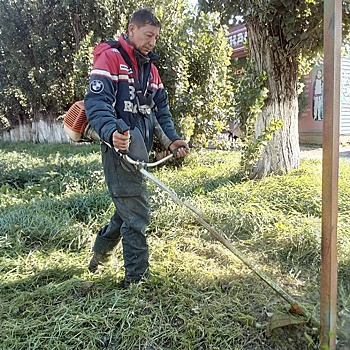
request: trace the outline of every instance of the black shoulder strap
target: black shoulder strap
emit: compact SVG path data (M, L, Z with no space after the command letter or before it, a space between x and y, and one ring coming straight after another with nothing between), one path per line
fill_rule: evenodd
M116 48L117 48L121 54L124 60L133 71L134 75L134 80L135 84L134 85L136 89L142 91L142 87L140 82L138 78L136 76L134 67L131 59L125 50L124 50L119 41L115 40L110 40L105 43L109 44L111 47ZM149 71L145 80L146 81L148 80L148 76L150 73ZM158 58L157 54L156 56L155 54L154 56Z
M133 69L133 65L131 60L129 56L125 50L122 47L119 41L114 40L110 40L106 42L109 45L113 48L117 48L121 54L126 63L128 64L131 69Z
M132 69L134 78L134 85L136 92L135 90L137 100L139 101L139 98L144 95L149 96L148 90L147 89L147 94L143 94L143 89L141 84L138 78L135 73L134 67L131 59L125 50L124 50L119 42L114 40L112 40L107 42L111 47L116 48L118 49L124 60L131 69ZM136 122L136 118L134 118L134 119L130 126L131 129L134 129ZM146 78L145 77L145 82L147 82L150 73L150 69L149 71ZM153 98L152 102L154 106Z
M135 70L132 63L131 59L125 50L120 46L118 49L122 56L125 61L128 65L133 71L134 79L134 84L136 91L141 91L142 93L142 87L140 82L135 73Z
M124 50L119 42L114 40L111 40L107 42L111 47L116 48L118 49L124 60L127 64L133 71L134 79L134 84L136 91L141 91L142 93L142 87L140 82L136 76L134 67L131 59L125 50Z

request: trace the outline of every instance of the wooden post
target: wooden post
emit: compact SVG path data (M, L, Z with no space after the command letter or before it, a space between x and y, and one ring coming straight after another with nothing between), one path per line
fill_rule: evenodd
M322 240L321 293L320 306L321 310L320 321L320 337L321 349L333 350L336 349L336 329L337 307L337 231L339 155L340 85L341 75L340 75L342 28L342 0L324 0L324 111L323 134L322 211Z

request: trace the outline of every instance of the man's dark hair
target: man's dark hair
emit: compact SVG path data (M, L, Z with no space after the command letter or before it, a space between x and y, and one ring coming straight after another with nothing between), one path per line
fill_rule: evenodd
M135 24L139 27L146 26L144 25L149 24L159 28L161 28L161 24L159 20L157 18L150 10L145 8L146 9L141 9L133 13L128 23L128 25L132 23Z

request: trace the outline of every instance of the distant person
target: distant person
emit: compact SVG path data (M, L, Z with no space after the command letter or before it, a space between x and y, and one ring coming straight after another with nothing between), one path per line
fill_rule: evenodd
M177 150L177 157L185 157L189 152L189 147L176 133L169 108L168 98L157 69L154 63L159 57L152 52L159 36L161 27L159 20L147 9L140 9L132 15L128 25L127 34L122 34L117 41L112 41L99 44L94 51L94 64L90 76L90 86L85 99L86 113L90 124L103 141L122 151L130 150L130 157L146 161L152 146L155 117L159 125L170 141L169 151ZM101 147L104 172L110 195L115 206L115 212L109 223L98 232L93 249L94 254L89 265L89 271L94 272L109 260L117 244L122 241L125 272L124 286L128 287L131 283L136 283L149 275L149 250L146 238L146 228L149 223L149 214L148 193L145 180L139 172L123 160L114 150L102 142ZM116 118L122 118L131 129L123 135L117 131Z
M321 69L319 69L316 74L315 80L313 86L313 118L316 122L317 121L323 120L323 73Z

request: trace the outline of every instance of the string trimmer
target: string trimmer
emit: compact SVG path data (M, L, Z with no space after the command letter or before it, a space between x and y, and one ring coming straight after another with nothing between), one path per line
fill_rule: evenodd
M123 154L116 150L123 159L137 168L140 173L150 180L167 193L174 202L191 210L191 211L198 223L208 230L213 237L224 245L228 249L249 268L262 280L283 298L287 302L291 305L291 311L299 315L305 316L308 320L316 326L319 327L319 322L302 306L291 296L278 285L268 276L257 268L254 265L243 253L233 246L234 245L225 238L223 233L209 224L204 218L204 214L186 200L180 199L176 193L166 185L162 181L146 170L146 168L154 167L161 164L175 156L176 152L172 153L158 161L151 163L147 163L140 161L136 161L130 158L127 154Z
M127 152L122 152L103 141L99 139L97 135L88 123L85 113L83 101L78 101L70 108L65 117L64 121L65 131L72 141L76 142L85 140L92 141L98 140L105 143L109 147L114 149L125 161L132 165L141 173L169 195L174 202L191 210L191 211L198 223L208 230L211 235L228 249L245 265L249 268L262 280L270 287L281 296L284 300L290 304L292 312L305 317L319 329L319 322L302 306L291 296L278 285L268 276L257 268L244 254L234 247L232 243L227 240L222 232L212 226L204 219L204 214L186 200L181 200L174 191L167 186L160 180L145 169L157 166L174 157L176 152L172 153L158 161L150 163L132 159ZM127 132L128 127L122 119L117 119L117 126L118 132L123 133Z

